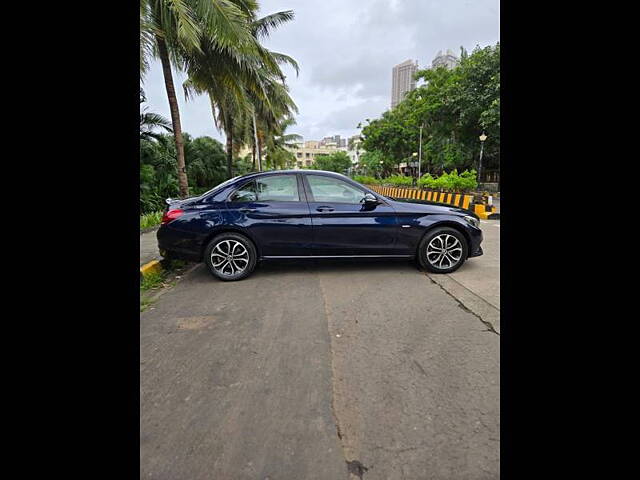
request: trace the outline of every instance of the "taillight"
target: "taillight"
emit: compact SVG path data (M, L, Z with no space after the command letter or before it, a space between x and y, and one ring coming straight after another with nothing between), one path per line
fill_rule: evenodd
M161 224L166 224L176 219L181 216L184 212L183 210L179 209L174 209L168 211L163 214L163 218L162 219Z

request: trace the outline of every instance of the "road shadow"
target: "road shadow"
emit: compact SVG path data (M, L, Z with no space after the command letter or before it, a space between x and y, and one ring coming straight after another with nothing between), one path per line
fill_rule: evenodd
M329 273L367 272L371 273L395 271L412 271L416 273L420 273L414 261L406 260L369 259L363 260L335 260L331 259L319 260L302 260L297 259L293 260L264 261L259 263L252 276L258 277L266 277L288 273L301 273L306 272Z
M394 272L413 273L419 275L425 273L416 264L414 260L363 259L355 260L346 259L342 260L336 259L312 260L295 259L283 260L272 260L259 262L255 270L247 280L252 279L257 280L287 274L320 273L360 273L381 274ZM201 263L192 271L194 279L210 279L211 275L205 265ZM457 272L472 271L481 267L466 261Z

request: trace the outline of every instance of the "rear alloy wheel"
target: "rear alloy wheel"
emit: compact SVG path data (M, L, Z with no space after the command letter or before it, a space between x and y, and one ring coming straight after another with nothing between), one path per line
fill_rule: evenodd
M467 242L463 235L458 231L452 228L446 227L440 227L428 232L422 240L418 249L418 254L419 264L424 268L433 273L449 273L455 271L463 264L467 257L468 253L468 247Z
M255 268L257 257L255 248L252 242L244 236L236 233L225 233L215 237L209 244L205 250L204 255L204 261L213 275L223 281L234 281L246 278Z

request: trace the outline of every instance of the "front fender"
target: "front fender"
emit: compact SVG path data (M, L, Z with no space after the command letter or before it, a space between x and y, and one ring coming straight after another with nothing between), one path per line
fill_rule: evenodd
M410 219L399 219L398 244L401 249L405 249L412 254L415 254L422 238L430 231L435 228L442 226L447 226L460 231L465 237L471 249L476 243L471 226L461 217L446 215L431 214L431 215L416 216ZM482 237L481 231L476 229L480 234L480 242Z

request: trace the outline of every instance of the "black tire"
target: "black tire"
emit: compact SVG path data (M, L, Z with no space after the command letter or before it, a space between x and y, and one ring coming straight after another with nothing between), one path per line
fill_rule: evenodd
M417 258L420 266L430 272L435 273L451 273L458 269L466 260L468 256L468 244L464 235L454 228L448 227L438 227L427 232L420 243L417 252ZM438 245L442 246L443 238L447 243L448 255L443 256L436 253L429 253L429 257L427 257L427 248L431 252L437 251ZM453 259L457 258L458 252L460 255L459 259L454 263ZM455 237L459 243L457 243L449 237ZM432 241L434 241L433 246L429 247Z
M205 249L203 260L212 275L217 278L223 281L236 281L241 280L249 276L255 268L257 260L257 253L253 242L243 235L229 232L218 235L211 240ZM228 251L231 247L237 252L243 251L236 245L240 243L248 255L237 255L237 257L231 264L227 259L227 263L223 264L222 269L214 263L212 258L221 259L219 263L225 261L225 257L221 254L225 253L225 247ZM247 259L245 268L232 274L234 266L241 268L245 263L240 257Z

